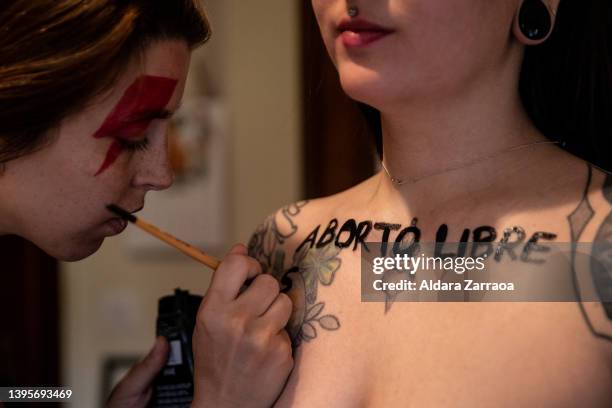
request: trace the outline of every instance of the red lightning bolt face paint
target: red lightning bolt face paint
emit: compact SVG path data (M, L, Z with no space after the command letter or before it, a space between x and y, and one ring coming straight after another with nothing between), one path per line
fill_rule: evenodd
M159 117L158 113L163 111L173 95L178 80L162 77L145 75L137 78L125 91L121 99L92 137L96 138L113 137L113 141L107 152L105 159L95 176L99 175L112 165L124 149L121 140L127 140L141 136L153 120Z

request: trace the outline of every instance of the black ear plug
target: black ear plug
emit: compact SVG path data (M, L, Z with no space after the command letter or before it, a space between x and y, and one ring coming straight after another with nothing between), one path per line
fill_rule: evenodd
M548 35L552 28L552 20L550 12L545 3L541 0L524 0L524 1L519 12L519 24L521 31L528 39L536 41L543 39Z

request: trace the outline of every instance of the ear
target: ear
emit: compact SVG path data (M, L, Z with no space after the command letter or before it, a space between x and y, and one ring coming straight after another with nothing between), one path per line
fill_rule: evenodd
M538 45L546 41L553 31L556 19L557 10L559 6L560 0L520 0L514 20L513 25L513 34L518 41L528 46Z

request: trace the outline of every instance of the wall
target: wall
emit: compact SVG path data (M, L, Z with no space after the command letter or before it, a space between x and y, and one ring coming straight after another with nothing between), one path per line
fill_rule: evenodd
M283 0L208 0L206 4L214 29L213 40L194 55L186 95L195 94L202 85L201 80L206 70L208 79L205 88L220 93L228 108L228 134L230 146L227 162L230 179L228 185L229 241L225 247L217 250L218 256L234 241L246 241L250 233L261 219L280 206L300 198L301 186L300 133L301 125L299 51L299 3ZM211 274L199 265L181 256L144 258L130 256L121 237L107 240L100 251L84 261L61 265L62 327L62 361L63 383L72 387L75 394L71 406L86 407L99 406L103 357L110 355L144 355L153 343L157 298L171 293L176 286L197 293L205 293Z

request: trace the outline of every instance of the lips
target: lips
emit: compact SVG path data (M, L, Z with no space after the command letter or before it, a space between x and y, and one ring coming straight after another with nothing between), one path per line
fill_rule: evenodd
M124 231L127 226L128 222L121 218L117 217L113 217L104 222L104 226L106 230L106 235L110 236L117 235ZM137 209L132 211L127 211L134 214L142 210L145 206L141 206Z
M117 235L124 231L127 226L127 221L117 217L110 220L105 223L109 227L110 231L110 235Z
M350 48L357 48L364 47L385 37L392 33L394 31L363 19L356 18L358 19L344 19L339 25L337 29L341 40L345 47Z

